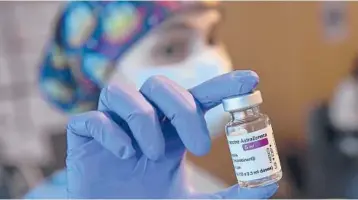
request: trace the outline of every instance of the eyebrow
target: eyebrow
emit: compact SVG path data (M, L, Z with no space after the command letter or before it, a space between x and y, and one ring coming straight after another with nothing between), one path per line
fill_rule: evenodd
M161 32L170 31L189 31L193 29L193 28L190 24L186 24L188 23L181 21L177 21L179 22L175 22L167 24L163 24L163 26L162 26L157 30Z
M171 32L177 32L181 31L185 32L189 32L194 30L194 27L190 24L184 21L178 21L170 23L166 24L162 24L164 25L159 28L154 30L159 32L157 33L166 33L170 31ZM210 27L216 27L222 23L222 20L217 20L219 21L216 21L211 24L210 23Z

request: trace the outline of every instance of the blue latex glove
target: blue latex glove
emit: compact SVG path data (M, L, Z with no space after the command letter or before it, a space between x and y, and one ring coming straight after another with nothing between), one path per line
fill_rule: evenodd
M196 155L200 156L209 152L211 145L211 141L203 114L210 109L220 104L222 99L250 92L255 88L258 82L258 78L256 74L250 71L236 71L212 79L188 91L166 78L161 76L153 77L147 80L139 91L127 86L119 85L110 85L102 90L99 103L98 110L89 112L72 117L68 125L68 143L67 160L68 194L70 198L269 198L278 189L276 184L260 188L250 189L240 189L235 186L217 194L188 194L184 178L184 171L183 158L186 150Z
M63 199L67 197L67 191L66 193L67 187L67 181L66 170L63 170L58 172L53 175L48 179L25 195L24 199Z

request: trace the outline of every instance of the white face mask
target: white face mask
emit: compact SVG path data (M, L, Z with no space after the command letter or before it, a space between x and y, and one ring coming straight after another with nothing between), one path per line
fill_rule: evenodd
M209 46L200 41L196 41L191 53L191 55L181 62L177 62L172 64L156 66L147 66L148 59L152 59L145 56L152 50L151 48L162 38L159 38L154 34L145 38L133 47L121 60L117 67L118 69L112 77L111 76L110 82L123 82L121 83L132 85L139 89L149 77L157 75L163 75L175 82L186 89L189 89L198 85L212 78L228 72L232 70L231 62L224 49L218 46ZM228 121L229 115L223 111L222 107L220 105L215 108L211 109L205 116L210 133L212 136L224 132L224 124ZM217 13L209 12L203 19L201 19L200 24L204 24L204 21L208 21L213 20L217 17Z
M152 76L159 75L163 75L187 89L194 87L210 79L222 74L226 73L230 71L231 67L230 61L223 56L220 55L221 51L214 49L208 49L200 53L189 58L183 62L174 64L157 67L151 67L141 68L130 72L134 75L126 74L128 79L134 84L138 90L148 78Z
M218 48L210 48L190 57L181 63L157 67L152 67L140 68L132 70L123 70L119 69L120 72L113 76L112 81L116 81L120 80L134 85L138 90L149 77L157 75L163 75L187 89L194 87L210 79L230 71L231 69L231 63L224 52L224 51ZM224 125L230 116L223 111L222 107L219 105L208 112L205 116L205 118L212 137L224 132ZM125 66L131 66L130 64Z

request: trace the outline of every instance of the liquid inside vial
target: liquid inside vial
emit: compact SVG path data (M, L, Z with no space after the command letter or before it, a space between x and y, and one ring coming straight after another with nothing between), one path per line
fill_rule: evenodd
M235 171L240 187L250 188L268 185L278 181L282 178L282 173L281 166L277 151L276 145L273 136L270 120L267 116L259 112L258 106L243 111L230 113L232 114L232 120L226 125L226 132Z

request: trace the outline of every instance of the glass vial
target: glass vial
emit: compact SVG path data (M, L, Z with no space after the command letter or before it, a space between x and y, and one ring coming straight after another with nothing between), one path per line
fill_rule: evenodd
M279 181L282 177L282 173L281 166L276 146L270 121L267 115L261 113L258 106L263 102L260 90L246 95L232 98L224 99L222 103L223 103L224 110L231 113L231 121L226 126L226 134L238 183L240 187L249 188L264 186Z

